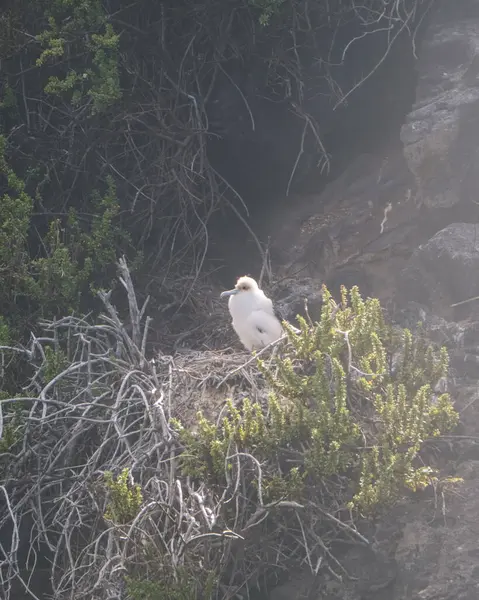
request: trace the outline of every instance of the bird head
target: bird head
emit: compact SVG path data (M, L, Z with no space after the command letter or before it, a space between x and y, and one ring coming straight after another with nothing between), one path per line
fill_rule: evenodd
M220 296L221 298L241 295L255 293L259 289L256 281L252 277L244 276L239 278L237 282L235 287L231 290L226 291L222 292Z

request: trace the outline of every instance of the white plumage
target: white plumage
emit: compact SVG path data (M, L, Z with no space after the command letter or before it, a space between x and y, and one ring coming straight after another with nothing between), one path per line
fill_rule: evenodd
M260 349L277 340L283 335L283 329L281 323L275 314L272 302L258 286L257 282L250 277L245 276L239 278L234 289L222 293L220 298L229 297L228 307L232 318L232 324L234 329L243 345L250 351Z

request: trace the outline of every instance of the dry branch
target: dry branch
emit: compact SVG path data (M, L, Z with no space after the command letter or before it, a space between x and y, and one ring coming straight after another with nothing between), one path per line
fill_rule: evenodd
M225 476L230 483L221 496L204 482L183 476L177 457L181 448L170 418L178 417L191 428L196 424L195 413L200 407L210 418L221 418L226 398L247 396L253 401L265 402L267 395L266 383L253 363L244 359L244 353L210 352L186 352L172 357L159 353L152 360L143 353L147 319L138 306L128 266L122 258L119 267L129 305L130 328L123 323L108 294L101 294L106 312L96 324L71 316L44 324L45 334L33 340L29 351L34 372L22 398L0 399L2 415L13 402L22 407L23 441L15 447L15 454L0 453L4 502L0 517L2 532L11 527L11 535L1 546L0 563L2 598L13 600L9 590L13 581L19 581L24 568L34 568L35 557L48 554L54 600L124 598L124 576L136 564L148 568L151 551L155 557L155 569L171 575L183 567L223 572L216 597L225 600L242 591L270 568L273 555L280 570L295 561L299 566L304 559L317 570L324 564L335 570L338 566L330 557L330 543L342 534L365 541L352 523L340 522L332 513L285 500L262 504L262 466L255 457L232 448L225 463ZM132 521L123 525L105 519L109 499L103 474L110 470L116 475L128 467L135 482L140 483L144 501ZM48 346L65 353L65 364L48 379ZM26 566L19 550L20 534L28 523L31 530L29 558ZM255 506L241 491L253 477L257 484L259 502ZM235 373L241 368L240 395L234 393ZM323 530L320 545L304 532ZM224 516L235 504L234 528ZM23 578L23 585L32 598L37 597ZM287 544L284 554L278 549Z

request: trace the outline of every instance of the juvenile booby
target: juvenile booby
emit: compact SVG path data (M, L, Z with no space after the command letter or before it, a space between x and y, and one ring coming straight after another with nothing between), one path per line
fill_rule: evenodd
M276 315L271 301L258 286L257 282L252 277L244 276L239 278L234 289L222 293L220 298L229 297L228 307L232 318L232 324L234 329L243 345L250 351L260 349L279 339L283 333L283 328L280 321Z

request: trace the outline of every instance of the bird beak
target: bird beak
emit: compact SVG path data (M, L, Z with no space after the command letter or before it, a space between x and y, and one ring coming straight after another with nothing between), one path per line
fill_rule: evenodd
M220 296L220 298L224 298L230 296L236 295L239 291L238 289L234 288L234 289L222 292Z

